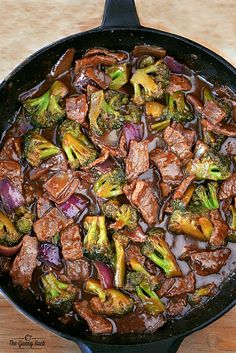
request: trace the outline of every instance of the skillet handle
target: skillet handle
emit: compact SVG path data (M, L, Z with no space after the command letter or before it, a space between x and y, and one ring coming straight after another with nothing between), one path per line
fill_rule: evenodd
M134 0L106 0L105 5L103 16L102 23L100 27L101 29L124 28L139 28L141 27L137 13Z
M177 353L178 349L184 338L185 337L180 337L176 338L172 338L164 341L153 342L144 344L128 345L115 345L95 344L93 343L85 344L80 341L75 342L79 345L79 347L82 353L139 353Z

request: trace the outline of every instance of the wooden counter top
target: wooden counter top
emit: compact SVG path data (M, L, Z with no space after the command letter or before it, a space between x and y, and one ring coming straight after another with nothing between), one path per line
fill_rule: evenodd
M14 67L36 50L62 37L98 26L101 22L104 0L55 0L51 1L45 0L0 0L0 81L6 77ZM206 1L202 0L184 0L180 1L166 0L136 0L138 14L143 25L179 34L196 41L215 51L231 63L236 66L236 47L235 43L236 33L236 1L232 0L225 1L221 0ZM0 353L16 352L19 348L18 343L14 344L14 339L26 337L30 341L35 337L40 339L38 348L40 353L80 353L79 348L73 343L56 336L27 319L7 302L4 298L0 296ZM177 353L197 353L201 352L216 353L236 352L236 307L215 323L185 339ZM21 350L25 353L32 349L22 346Z

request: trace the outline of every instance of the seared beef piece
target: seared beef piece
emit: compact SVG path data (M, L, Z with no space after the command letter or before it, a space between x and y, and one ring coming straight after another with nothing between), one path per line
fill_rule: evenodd
M35 222L33 226L34 231L39 241L45 242L47 241L51 241L55 234L64 229L69 225L73 223L73 219L69 219L65 217L63 213L59 211L56 207L54 207L40 219Z
M226 138L226 139L222 144L220 149L220 153L226 156L235 156L236 146L236 138L228 137L230 138Z
M150 153L150 159L153 164L158 168L162 177L162 181L168 184L173 186L177 186L182 181L183 177L183 175L181 163L177 156L173 153L168 151L164 151L161 149L157 147Z
M70 280L76 282L85 281L90 277L91 273L91 265L88 259L84 258L80 258L79 260L69 261L71 260L66 260L65 264L65 271Z
M222 217L218 209L210 212L211 221L214 227L209 243L215 247L220 247L225 245L225 241L228 235L229 228L228 227L226 223Z
M230 198L234 196L236 196L236 173L232 173L232 174L229 178L222 182L219 193L219 196L220 200L227 199L225 198Z
M113 328L112 324L108 319L101 315L95 314L90 308L89 302L85 300L81 301L76 301L74 304L74 309L78 315L84 319L87 323L89 327L89 328L94 335L105 334L111 334L113 330Z
M157 277L158 279L158 287L160 287L164 282L166 278L165 276L159 267L156 266L150 259L146 258L145 261L145 267L149 273L150 272L153 275Z
M201 124L208 130L213 132L213 133L222 135L230 137L236 137L236 125L225 123L218 123L217 125L212 123L206 119L201 119Z
M141 57L145 55L152 56L159 58L164 58L166 55L166 49L163 48L158 46L153 45L149 45L143 44L145 45L139 45L135 46L132 52L132 55L136 57Z
M139 226L133 230L130 230L126 228L125 227L122 231L130 240L135 242L142 243L146 240L147 236L143 231L141 227Z
M38 179L45 175L46 175L60 171L60 172L65 171L67 171L68 168L67 161L65 154L62 152L41 163L39 167L31 169L30 173L29 174L29 179L33 181Z
M87 94L88 99L92 94L98 91L99 91L99 89L93 85L92 84L88 84L86 88Z
M135 259L143 265L145 261L145 256L142 255L140 250L140 246L132 242L131 242L125 250L126 262L129 265L130 260L133 258Z
M182 314L184 309L187 305L187 297L186 295L182 295L180 296L174 297L168 301L167 306L166 304L166 309L168 316L173 317L178 316Z
M127 58L127 54L123 52L114 52L110 50L103 48L90 48L92 49L88 49L84 55L84 57L88 57L100 54L110 56L116 59L117 59L117 61L125 60Z
M90 67L85 70L85 75L99 86L103 89L107 89L108 88L111 81L111 78L106 74L102 71L95 68L92 68Z
M171 94L177 91L190 91L192 86L190 80L184 76L180 75L170 74L170 81L169 85L167 89L167 92Z
M10 271L10 275L14 283L21 286L25 289L29 287L32 277L33 272L36 266L36 261L38 250L38 242L36 237L32 237L27 235L25 235L22 242L21 250L15 258Z
M195 175L190 175L186 177L177 188L175 191L174 196L173 194L173 199L178 200L182 199L185 193L189 187L195 179Z
M79 185L79 179L74 177L71 173L67 172L58 172L58 173L52 176L43 186L44 190L47 191L49 198L50 199L55 202L59 204L65 202L76 190Z
M221 107L214 101L207 101L204 105L204 107L202 111L202 116L211 122L211 123L216 124L220 123L226 116L226 114L225 110Z
M122 149L119 145L119 147L106 144L104 141L97 136L93 134L91 134L90 138L95 146L101 149L107 149L109 152L110 157L123 158L127 156L127 152L122 145Z
M133 139L130 143L130 145L129 152L126 161L126 174L128 181L131 181L135 179L142 173L146 171L149 167L149 161L148 140L144 141L138 142L134 140Z
M104 147L101 151L100 156L98 158L91 162L87 165L83 167L80 168L85 171L90 169L100 164L101 164L106 161L109 157L109 149L106 147Z
M22 193L23 175L21 171L21 167L19 163L15 161L11 160L0 160L0 180L6 178L8 178L18 190Z
M165 183L161 181L159 184L159 185L162 195L163 198L167 197L172 191L172 187L166 183Z
M196 112L201 113L203 109L203 105L201 101L196 98L196 97L191 94L187 94L186 97L187 102L191 104Z
M118 61L114 58L110 56L96 55L95 56L85 57L75 61L76 64L74 69L75 73L77 73L82 69L86 67L92 67L100 65L107 66L112 66L116 64L117 62Z
M88 109L88 105L86 100L86 96L84 93L83 95L68 97L66 100L66 114L68 119L73 120L83 125L87 126L87 125L86 121L85 121Z
M82 241L79 229L79 227L77 224L73 224L62 231L60 236L60 240L62 248L62 254L65 260L76 260L80 259L83 255Z
M37 201L36 209L37 215L38 218L42 218L46 212L50 210L53 206L52 204L47 198L43 197L39 197Z
M185 277L177 278L170 278L165 280L165 281L158 292L160 296L161 297L165 296L166 297L172 297L182 295L180 294L190 293L194 292L195 288L195 277L193 272L188 273Z
M126 185L123 189L124 193L130 202L139 209L146 223L150 225L156 222L157 218L158 204L157 200L153 193L152 189L149 182L137 179L137 180L132 181L132 183L128 185Z
M198 275L205 276L213 274L218 273L222 267L223 266L224 266L231 252L231 250L227 248L222 248L224 249L208 250L198 250L188 251L181 255L180 259L188 262L190 266Z
M173 122L171 126L167 127L164 132L164 140L168 146L168 149L172 152L176 154L183 162L185 165L188 161L188 160L192 158L193 154L191 151L192 146L194 142L195 136L195 132L192 130L186 128L180 123Z
M0 152L0 160L10 160L19 161L19 160L21 156L21 144L22 138L18 138L10 137L4 142L4 144Z

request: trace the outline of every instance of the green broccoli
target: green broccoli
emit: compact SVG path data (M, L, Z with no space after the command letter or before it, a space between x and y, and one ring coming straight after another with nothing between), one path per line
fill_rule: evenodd
M180 92L175 92L171 94L170 94L168 98L168 107L163 110L163 114L166 116L167 120L171 119L178 122L184 122L191 121L194 117L189 110L188 106L187 106L185 101L184 94Z
M153 64L136 70L130 80L133 86L134 90L134 95L133 100L135 104L140 105L144 104L146 100L147 101L162 97L164 93L165 89L169 83L169 70L167 66L162 59Z
M133 309L134 304L132 299L120 291L116 289L112 288L107 289L103 289L99 281L94 279L90 279L86 281L85 290L98 296L91 299L90 304L93 311L99 314L110 316L119 316L125 314Z
M126 264L125 253L125 249L129 242L128 238L124 235L120 233L117 233L113 234L113 239L115 247L115 275L114 279L115 287L122 288L124 285L125 276L126 272Z
M142 301L145 308L150 314L154 316L157 316L166 310L164 305L158 296L155 291L151 290L149 286L142 283L140 285L136 287L136 292L138 296Z
M109 88L113 90L118 90L123 86L129 81L129 71L127 63L123 63L125 64L118 64L114 66L107 68L106 71L107 75L112 79L109 85Z
M121 168L117 168L112 171L110 171L100 176L97 180L94 185L94 190L95 194L99 197L105 198L109 198L117 196L121 194L123 194L123 188L125 184L125 176L123 171Z
M225 136L217 134L217 135L210 131L206 129L204 129L203 132L203 139L204 143L205 143L211 148L216 151L219 151L223 142L224 142L225 138Z
M36 98L28 99L22 103L27 113L31 119L31 123L35 126L41 128L48 128L53 127L62 120L65 116L65 109L59 105L59 101L68 93L68 89L63 83L59 81L55 81L49 90L42 95Z
M15 213L16 218L15 223L16 228L19 233L24 234L29 234L31 231L33 226L34 216L26 207L22 206L17 209Z
M107 217L112 219L116 221L109 227L114 229L119 230L126 226L127 228L132 229L130 230L135 229L138 225L138 214L136 210L130 205L129 204L125 204L121 205L118 200L110 200L108 201L102 205L102 210L106 217Z
M159 282L157 277L149 273L144 267L137 259L133 258L131 258L129 262L129 264L134 272L135 271L136 275L137 273L141 275L140 278L140 282L135 285L141 285L141 283L148 286L150 289L151 290L156 290L159 286ZM134 277L134 279L137 283L137 279L136 277L136 281Z
M22 237L22 234L18 233L13 224L8 217L4 213L0 211L0 244L9 247L11 247L19 243Z
M170 125L171 119L166 119L164 120L160 120L157 122L153 122L155 123L151 124L151 130L156 131L158 132L163 130L167 128Z
M41 281L44 293L45 293L45 301L48 306L54 311L60 314L65 314L72 310L72 306L76 296L76 289L71 285L62 282L58 280L54 274L51 272L41 277Z
M25 135L24 142L24 147L23 154L26 159L31 166L34 167L38 167L44 159L49 158L59 153L60 149L57 147L52 143L47 140L38 133L35 131L31 130Z
M210 210L214 210L219 208L219 202L217 192L218 186L217 182L209 182L206 186L200 185L195 189L195 193L193 195L193 203L201 205L206 208Z
M196 289L194 293L188 295L188 300L190 304L191 305L195 305L200 303L202 297L206 297L213 296L216 286L213 282Z
M85 166L91 162L95 160L98 154L94 146L81 131L80 126L77 122L67 119L61 124L60 129L60 136L62 143L62 147L65 152L68 159L70 165L73 169L77 169L81 166Z
M229 242L231 242L236 243L236 209L235 207L231 205L230 208L232 214L232 218L231 222L230 227L227 238Z
M187 174L194 174L197 180L203 180L205 179L217 181L226 179L231 175L230 170L230 160L224 156L220 155L221 154L214 153L210 150L204 152L200 157L196 157L188 162L186 169Z
M144 255L154 262L155 264L163 269L167 278L177 276L181 276L182 273L177 263L175 258L170 249L166 241L165 243L163 229L155 228L149 231L147 240L142 247L141 251L143 255Z
M93 259L99 259L105 262L109 262L112 256L112 250L111 245L107 236L107 233L105 221L105 216L86 216L84 222L84 228L87 232L83 240L84 254Z

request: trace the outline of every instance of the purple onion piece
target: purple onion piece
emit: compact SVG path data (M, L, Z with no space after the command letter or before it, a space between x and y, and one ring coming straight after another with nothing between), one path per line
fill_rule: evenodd
M98 273L99 279L104 289L107 289L113 287L114 274L111 268L107 265L100 261L97 261L97 260L93 262L96 268Z
M63 212L66 217L71 218L76 218L87 206L89 202L89 201L84 195L74 194L72 195L71 195L69 199L63 203L57 205L58 208Z
M115 165L114 161L110 159L105 160L104 162L100 163L95 166L96 171L102 174L104 174L114 169Z
M59 247L53 244L49 243L43 243L39 245L38 252L38 259L45 264L54 268L58 268L62 266L62 264L60 256Z
M129 146L131 140L135 140L138 141L142 140L143 136L143 124L126 123L124 126L122 131L124 136L125 137L127 146Z
M21 206L25 203L25 200L23 196L19 191L7 178L0 180L0 194L3 205L6 211L9 212Z
M184 73L185 66L177 61L172 57L170 56L166 56L164 59L165 64L166 64L171 72L176 73Z

